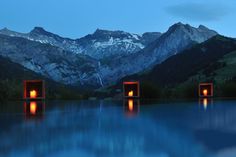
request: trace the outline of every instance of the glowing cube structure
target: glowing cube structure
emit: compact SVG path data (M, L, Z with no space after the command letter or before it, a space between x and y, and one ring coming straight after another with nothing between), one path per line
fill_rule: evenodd
M140 97L140 87L139 82L135 81L137 82L123 82L123 96L126 98L136 98Z
M45 84L43 80L25 80L24 83L24 99L34 100L35 99L45 99Z
M199 86L199 97L213 97L213 83L200 83Z

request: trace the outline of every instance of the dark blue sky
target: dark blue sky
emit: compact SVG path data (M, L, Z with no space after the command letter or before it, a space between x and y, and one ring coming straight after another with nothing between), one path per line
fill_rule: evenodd
M142 33L148 31L158 31L163 32L167 30L169 26L179 21L185 23L195 26L202 24L217 31L222 34L227 36L236 37L236 22L235 18L236 12L236 0L200 0L196 1L184 0L122 0L0 0L0 28L6 27L13 30L21 32L29 32L33 27L38 26L44 27L47 30L58 34L65 37L78 38L87 34L92 33L98 28L112 30L122 30L134 33Z

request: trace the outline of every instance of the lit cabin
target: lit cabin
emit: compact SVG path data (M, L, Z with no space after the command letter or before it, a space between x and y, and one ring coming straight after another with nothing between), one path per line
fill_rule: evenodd
M25 80L24 83L24 99L28 99L32 100L37 99L45 99L45 84L43 80Z
M199 86L199 97L213 97L213 83L200 83Z
M140 91L139 87L140 89L139 84L139 82L135 81L137 82L123 82L123 93L124 97L129 98L136 98L140 97L140 93L139 89Z

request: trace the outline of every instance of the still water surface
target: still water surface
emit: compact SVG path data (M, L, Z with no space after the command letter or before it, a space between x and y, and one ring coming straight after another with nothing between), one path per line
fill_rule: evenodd
M0 106L0 157L20 156L29 157L45 157L50 156L65 157L75 157L79 156L84 157L236 157L236 101L232 100L209 100L203 100L180 102L139 102L138 100L116 101L64 101L42 102L30 102L26 103L20 102L2 103Z

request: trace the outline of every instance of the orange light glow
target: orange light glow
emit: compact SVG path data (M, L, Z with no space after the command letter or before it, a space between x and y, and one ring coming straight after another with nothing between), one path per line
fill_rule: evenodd
M206 89L203 90L203 95L206 96L208 95L208 90Z
M132 90L128 92L128 96L132 97L133 95L133 91Z
M37 96L37 91L36 90L32 90L31 92L30 90L30 98L36 98Z
M30 113L33 115L35 115L37 110L37 106L36 102L30 102Z
M208 101L207 97L206 99L205 97L203 100L203 105L205 109L207 109Z
M129 111L133 111L134 107L133 100L128 100L128 107Z

